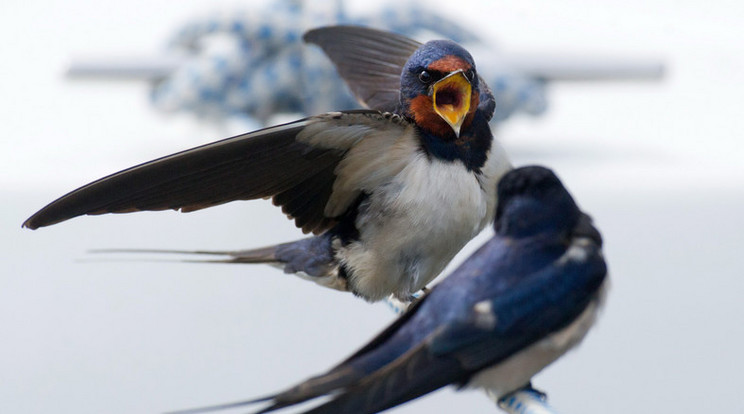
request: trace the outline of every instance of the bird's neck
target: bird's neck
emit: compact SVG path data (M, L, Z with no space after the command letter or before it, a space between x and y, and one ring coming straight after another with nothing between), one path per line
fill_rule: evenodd
M480 111L476 111L471 122L464 126L459 137L455 136L454 132L444 135L438 134L418 126L422 149L428 156L451 162L461 161L467 169L479 173L485 164L487 156L492 144L493 136L487 121Z

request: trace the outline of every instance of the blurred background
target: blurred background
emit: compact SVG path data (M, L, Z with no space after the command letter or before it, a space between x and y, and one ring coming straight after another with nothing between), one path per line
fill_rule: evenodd
M165 212L80 218L34 232L19 228L24 219L55 198L94 179L147 160L300 115L262 113L259 104L251 115L223 118L215 107L196 108L188 91L177 100L166 94L164 75L153 89L151 72L126 81L66 76L69 66L94 59L160 58L157 71L184 62L183 30L239 16L254 23L276 6L270 1L232 2L137 0L115 3L80 0L66 2L9 0L0 4L1 91L0 190L3 259L0 283L0 413L154 413L266 395L326 369L361 346L395 317L385 304L369 305L348 295L319 288L269 267L100 260L86 250L110 247L238 249L297 239L301 234L269 201L239 202L188 214ZM542 164L553 168L603 232L613 285L602 319L580 347L538 375L533 382L561 413L694 412L739 411L744 342L744 284L739 256L744 242L744 152L741 96L744 67L744 6L740 2L652 1L595 2L580 0L561 1L429 1L416 7L468 30L422 23L420 41L431 37L431 25L480 40L464 37L484 77L503 81L505 113L493 127L516 165ZM664 63L665 71L641 80L592 81L535 79L500 64L502 56L602 58ZM493 412L497 410L481 392L443 390L393 410L399 413L450 412ZM403 2L344 1L346 17L397 22L384 10L408 11ZM316 21L302 13L292 21L275 13L271 24L311 28ZM485 231L454 262L460 262L490 235ZM233 97L232 116L243 105ZM217 42L217 54L229 47Z

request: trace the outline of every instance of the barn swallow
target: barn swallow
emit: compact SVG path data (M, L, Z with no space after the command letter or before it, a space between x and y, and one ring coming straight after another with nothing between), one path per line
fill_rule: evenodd
M513 392L530 386L530 378L579 343L593 324L604 299L607 283L607 268L601 251L602 239L589 216L581 212L566 189L552 171L542 167L523 167L507 172L498 185L499 203L496 214L495 235L449 276L433 288L379 335L353 355L326 373L312 378L282 392L264 398L187 411L193 413L260 403L270 403L259 413L265 413L324 396L332 398L306 413L375 413L398 405L448 385L484 389L497 401Z
M82 215L171 209L188 212L237 200L269 198L306 233L313 232L313 237L279 245L229 254L228 262L268 263L328 287L350 292L371 302L392 295L405 301L436 277L459 250L494 218L496 181L511 167L502 148L494 141L488 123L493 111L493 96L479 77L471 54L453 41L437 40L422 44L398 35L365 28L340 26L311 30L304 38L326 49L350 87L369 109L327 113L229 138L150 161L100 179L68 193L40 210L22 224L32 230Z

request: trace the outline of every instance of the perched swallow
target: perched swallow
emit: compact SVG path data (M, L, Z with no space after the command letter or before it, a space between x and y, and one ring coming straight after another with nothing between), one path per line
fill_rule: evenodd
M328 113L241 135L160 158L99 179L55 200L22 224L32 230L82 215L173 209L188 212L237 200L270 198L305 232L313 232L315 237L256 250L228 252L226 262L270 263L325 286L349 291L371 302L393 295L405 301L439 274L454 255L494 217L496 181L511 167L503 151L493 139L488 123L493 111L493 96L478 75L472 56L458 44L441 39L422 44L398 35L365 28L340 26L308 31L306 40L323 46L357 97L372 109Z
M581 212L570 195L552 171L541 167L523 167L506 173L498 185L499 202L495 225L496 234L449 276L433 288L390 326L360 350L331 370L287 390L265 398L188 411L197 412L228 408L261 402L271 403L261 413L272 411L323 396L331 396L331 400L311 409L306 413L375 413L406 402L450 384L460 387L484 388L496 400L530 385L530 378L579 343L593 324L604 298L607 282L607 268L601 252L602 239L589 216Z

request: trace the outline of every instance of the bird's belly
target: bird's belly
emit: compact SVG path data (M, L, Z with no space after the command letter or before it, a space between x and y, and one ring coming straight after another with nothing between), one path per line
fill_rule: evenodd
M486 215L489 208L489 201L474 173L465 169L462 164L428 159L423 156L416 158L391 182L369 197L368 204L361 212L356 223L360 234L359 241L351 244L342 252L342 261L350 271L349 282L354 291L370 300L378 300L394 294L401 299L406 299L436 277L463 246L483 229L489 219Z
M572 348L580 343L596 320L597 315L604 299L608 283L606 281L600 289L598 296L571 324L559 331L535 343L494 366L483 370L473 376L466 386L485 389L491 398L496 401L508 394L526 385L534 375Z

